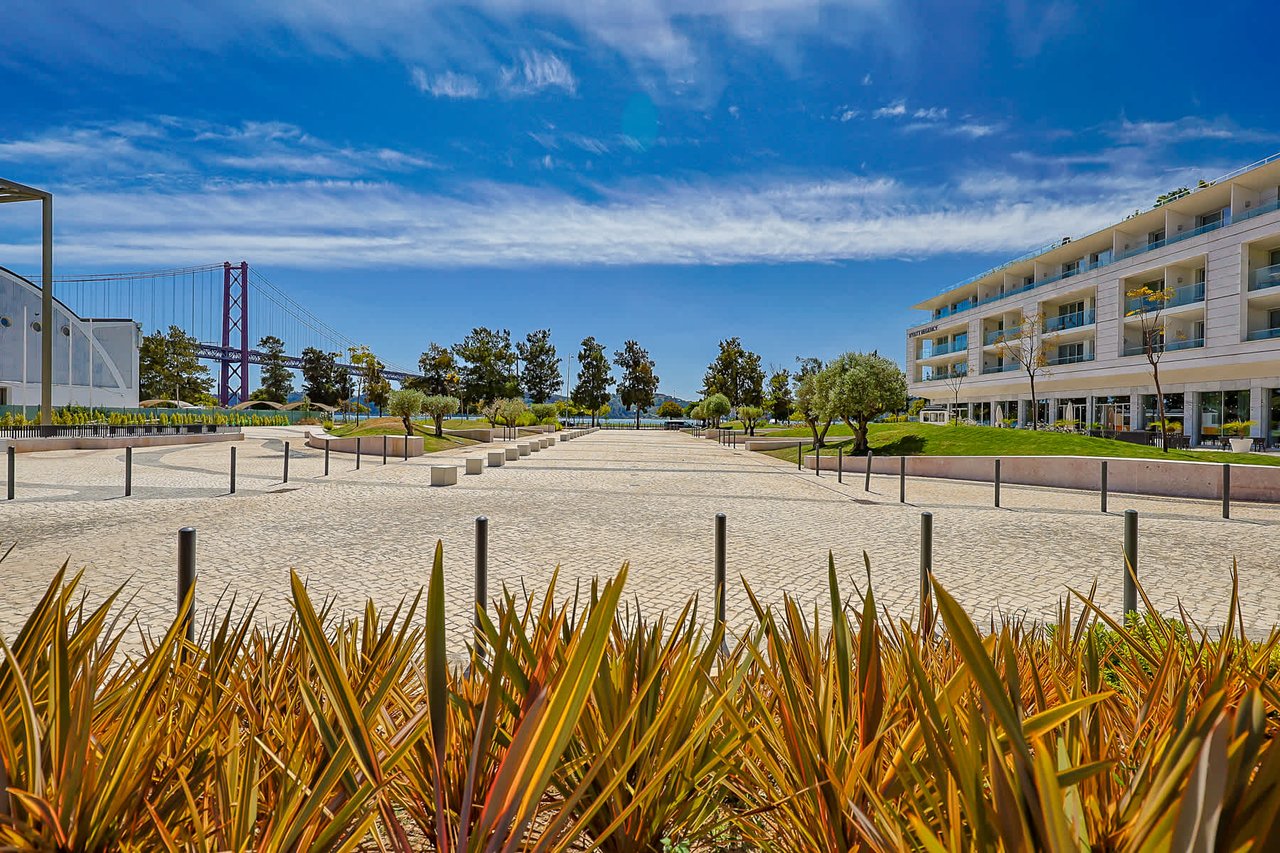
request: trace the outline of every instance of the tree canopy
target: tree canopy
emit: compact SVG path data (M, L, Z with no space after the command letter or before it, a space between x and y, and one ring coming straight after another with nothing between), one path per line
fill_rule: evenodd
M418 389L429 395L450 395L458 386L460 379L457 361L451 350L432 341L418 359L419 369L423 377L407 379L406 386Z
M459 372L462 401L475 402L517 396L520 392L518 379L515 374L516 353L512 346L509 330L493 330L483 327L476 327L458 344L454 345L453 352L461 363Z
M623 373L618 383L618 391L624 407L635 410L636 425L638 429L643 410L653 406L660 378L654 373L655 363L647 351L634 340L626 340L623 350L615 351L615 363Z
M407 388L394 391L389 395L385 409L388 415L401 418L404 426L406 436L412 435L412 418L422 411L425 397L421 391Z
M285 344L278 336L268 335L259 340L258 349L263 353L260 368L260 376L261 386L251 395L252 399L270 401L283 404L287 402L293 388L293 378L291 369L286 366L284 359Z
M709 396L700 403L704 418L712 422L713 427L718 427L720 419L728 415L732 408L727 395L717 393Z
M593 425L597 420L600 408L608 403L611 395L609 389L614 381L611 375L609 362L604 354L604 346L596 341L592 335L582 341L580 352L577 357L580 365L577 382L571 394L572 401L584 410L591 413Z
M443 436L443 421L445 417L457 413L462 405L458 398L448 395L431 395L425 397L421 407L422 411L431 416L433 420L435 435L439 437Z
M768 380L768 395L766 401L768 411L775 421L785 421L789 419L795 405L795 398L792 392L790 372L785 369L779 369L773 371Z
M204 404L213 402L210 392L213 386L213 380L207 368L198 361L199 342L176 325L171 325L166 334L158 330L143 338L139 352L139 391L143 399L170 399L174 397L182 401Z
M855 436L854 453L866 452L867 446L867 432L870 422L884 414L904 410L907 404L907 384L905 375L896 363L875 353L848 352L834 359L823 371L829 374L825 389L825 402L819 401L819 407L829 419L839 418L845 422Z
M744 349L739 338L735 336L719 342L719 354L704 373L703 394L708 396L718 393L725 395L733 406L746 405L757 406L762 405L764 376L759 355Z
M516 349L522 363L520 378L523 389L532 403L546 403L552 395L560 391L564 385L560 370L556 348L550 341L550 329L541 329L527 333L524 341L516 343Z
M685 416L685 409L675 399L667 399L658 407L657 416L661 418L672 419L677 419Z

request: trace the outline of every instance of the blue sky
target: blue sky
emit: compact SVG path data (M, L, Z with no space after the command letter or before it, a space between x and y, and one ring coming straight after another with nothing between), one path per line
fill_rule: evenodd
M900 358L913 302L1008 256L1047 241L1105 226L1172 187L1223 173L1280 149L1273 39L1275 8L1264 3L882 2L875 0L492 0L416 3L405 0L202 0L87 2L10 3L0 70L6 117L0 132L0 175L51 189L57 194L59 273L185 266L243 258L334 326L398 364L411 365L428 341L454 342L473 325L508 327L516 334L549 325L563 354L591 333L614 349L631 336L651 349L666 392L692 397L719 338L737 334L769 364L792 367L796 356L870 348ZM0 265L34 271L36 210L0 209Z

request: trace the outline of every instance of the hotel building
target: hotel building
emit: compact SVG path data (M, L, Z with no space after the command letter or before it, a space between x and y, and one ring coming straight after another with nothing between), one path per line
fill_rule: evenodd
M908 329L906 362L910 394L927 399L935 416L959 403L960 416L984 423L1030 424L1033 406L1027 372L1000 352L1018 333L1023 318L1037 319L1036 334L1047 363L1036 379L1037 410L1040 423L1065 420L1116 431L1141 431L1158 419L1154 380L1144 347L1143 326L1157 316L1154 305L1128 295L1143 287L1164 293L1153 341L1161 349L1160 374L1167 419L1178 422L1192 445L1215 440L1224 422L1253 420L1252 435L1272 444L1280 442L1280 154L1084 237L1066 238L970 278L912 307L929 312L928 320Z

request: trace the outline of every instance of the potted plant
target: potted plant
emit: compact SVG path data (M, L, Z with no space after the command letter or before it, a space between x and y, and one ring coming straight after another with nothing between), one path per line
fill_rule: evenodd
M1248 436L1249 430L1256 425L1256 421L1248 420L1223 423L1222 428L1222 433L1229 437L1229 443L1233 452L1240 453L1247 453L1251 451L1253 439Z

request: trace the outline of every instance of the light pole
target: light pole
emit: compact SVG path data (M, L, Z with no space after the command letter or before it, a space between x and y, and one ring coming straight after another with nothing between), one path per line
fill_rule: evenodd
M42 282L41 305L43 316L48 319L53 317L53 197L51 193L14 182L0 179L0 203L28 201L40 201L42 206ZM41 325L41 425L52 426L52 391L53 329L47 322Z

